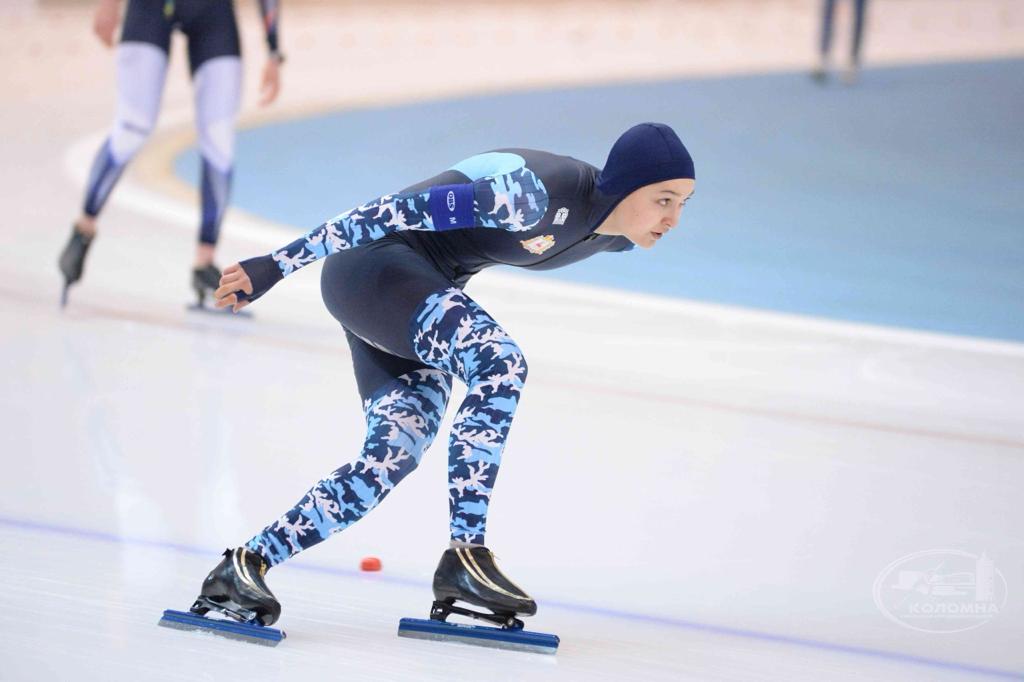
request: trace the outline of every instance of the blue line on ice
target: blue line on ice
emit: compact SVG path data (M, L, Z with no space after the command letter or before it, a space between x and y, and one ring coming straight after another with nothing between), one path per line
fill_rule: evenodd
M669 617L665 617L553 600L543 598L544 606L605 617L734 637L763 641L873 658L1007 679L1024 679L1024 673L918 656L896 652L723 626ZM219 553L217 549L150 539L121 536L106 532L42 523L0 515L0 525L23 531L58 534L87 540L161 549L192 555L215 556ZM350 577L359 577L363 575L360 571L324 566L293 564L286 564L283 568ZM429 588L428 581L382 575L374 578L383 582L410 587Z

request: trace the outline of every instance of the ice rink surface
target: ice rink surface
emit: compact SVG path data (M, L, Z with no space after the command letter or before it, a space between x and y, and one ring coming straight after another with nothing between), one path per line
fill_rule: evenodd
M0 623L0 680L343 679L942 680L1024 678L1024 545L1020 531L1024 469L1024 345L819 320L493 273L475 279L469 290L512 333L530 358L531 376L503 462L487 535L505 570L540 602L529 628L561 635L556 658L397 638L398 618L428 613L431 575L448 538L443 439L417 470L370 518L269 573L289 639L274 650L155 626L163 608L186 609L222 548L239 544L291 506L315 481L355 456L364 426L343 336L320 303L316 268L289 279L256 305L251 320L185 312L196 205L172 175L169 162L188 140L189 96L179 45L160 130L113 196L86 271L67 311L58 311L55 259L75 211L90 155L110 115L112 68L86 31L90 15L78 5L15 3L3 10L13 29L0 50L5 59L0 180L7 210L0 290L3 359L0 581L6 588ZM631 26L653 26L669 10L689 40L655 30L646 52L631 52L640 31L624 31L622 4L586 5L589 24L579 19L583 3L517 7L515 44L531 42L531 25L579 40L538 42L538 50L590 50L597 39L618 49L615 72L602 59L553 61L549 85L804 68L811 51L791 45L813 34L815 2L642 3L630 10ZM292 56L278 116L428 96L420 80L393 77L415 64L427 70L463 47L430 41L442 5L388 5L386 35L404 37L404 46L383 56L371 49L376 16L357 5L290 5L282 29ZM998 613L975 629L945 634L909 628L884 617L873 596L877 579L898 559L927 549L987 556L1005 582ZM879 2L872 4L878 27L868 52L892 63L1021 56L1024 19L1016 2ZM286 231L238 210L229 215L220 258L224 263L278 246ZM342 75L359 80L357 92L324 92L332 25L343 26L351 56ZM486 75L465 70L436 95L494 90ZM470 27L494 25L484 6L463 17ZM383 572L360 573L359 559L380 556ZM245 26L249 55L260 54L257 28ZM534 72L509 86L545 86ZM246 124L257 125L262 115L247 107Z

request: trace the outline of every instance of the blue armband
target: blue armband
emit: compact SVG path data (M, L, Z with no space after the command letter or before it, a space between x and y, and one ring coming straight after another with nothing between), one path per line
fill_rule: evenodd
M440 231L465 228L474 226L474 192L472 183L435 186L431 187L429 200L434 229Z

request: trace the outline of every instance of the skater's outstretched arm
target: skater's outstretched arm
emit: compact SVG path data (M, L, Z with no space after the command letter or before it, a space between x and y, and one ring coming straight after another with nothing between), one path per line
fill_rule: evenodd
M438 185L419 190L384 196L340 214L287 245L267 255L249 259L226 269L216 294L218 307L234 306L235 311L260 297L284 277L325 256L371 242L398 231L442 231L471 228L493 228L511 231L526 231L541 221L548 207L548 196L541 179L523 164L517 168L461 184Z

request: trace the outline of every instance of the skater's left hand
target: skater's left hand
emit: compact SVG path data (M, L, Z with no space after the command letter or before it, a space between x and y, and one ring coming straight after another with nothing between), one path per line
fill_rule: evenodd
M249 295L253 294L253 286L249 276L239 263L235 263L224 270L217 289L214 294L216 300L215 304L218 309L232 306L232 311L236 313L249 304L251 300L245 299L239 300L236 292L241 291Z
M265 106L273 102L277 97L280 90L280 76L281 60L273 55L266 62L262 75L260 105Z

